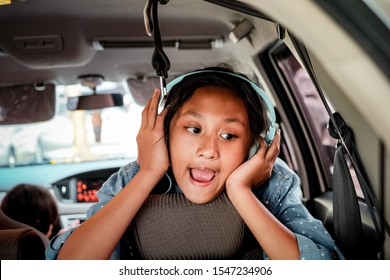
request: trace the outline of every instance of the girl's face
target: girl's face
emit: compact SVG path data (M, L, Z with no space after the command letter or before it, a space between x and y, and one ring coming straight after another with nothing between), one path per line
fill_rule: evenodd
M175 114L170 124L170 136L169 141L171 165L176 180L183 193L190 201L200 204L210 202L220 194L224 188L227 178L241 163L247 159L249 147L251 142L248 117L245 105L242 100L233 93L230 89L210 86L206 86L196 90L188 101Z

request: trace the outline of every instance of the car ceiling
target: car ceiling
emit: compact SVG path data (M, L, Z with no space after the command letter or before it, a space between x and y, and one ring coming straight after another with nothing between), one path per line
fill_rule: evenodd
M99 74L112 81L123 81L130 77L139 77L155 74L151 62L154 47L142 48L111 48L100 50L92 45L92 41L101 39L115 41L121 40L130 43L142 41L151 43L153 39L145 34L143 11L147 0L90 0L76 1L28 0L7 5L0 6L0 41L0 85L37 82L53 81L59 84L74 84L80 75ZM390 122L380 120L389 120L390 112L386 107L389 103L388 80L379 73L378 69L349 36L345 35L327 16L321 14L314 1L298 1L248 0L244 1L259 9L285 26L305 43L313 56L313 62L319 61L318 74L321 80L327 81L325 89L340 109L344 96L355 105L368 121L367 127L374 130L382 139L390 139ZM191 69L223 62L231 63L238 71L246 73L255 70L253 57L269 43L277 38L276 24L268 20L259 20L249 16L244 16L254 27L247 39L239 42L239 48L229 38L229 33L244 17L241 13L209 3L218 1L180 0L170 0L167 5L160 5L158 9L160 28L163 39L190 40L224 38L224 47L211 50L200 49L188 51L171 47L163 48L171 61L170 77ZM43 49L28 51L18 49L15 38L44 37L53 35L61 38L62 46L59 51ZM350 106L345 109L348 122L356 119L356 113ZM371 84L365 81L375 81L377 99L365 94L371 91ZM222 3L238 3L235 1L220 1ZM366 69L359 72L355 69Z
M150 61L153 53L152 39L145 32L143 13L146 0L97 0L87 1L69 0L60 2L49 0L31 0L23 2L15 2L11 5L0 6L0 46L0 84L52 81L62 84L76 83L78 75L101 74L108 80L120 81L133 76L155 75ZM200 48L189 55L188 51L170 47L163 48L171 61L171 73L180 72L202 66L197 63L201 61L210 64L240 61L239 54L233 54L234 45L229 39L229 32L243 19L242 15L229 9L219 7L206 1L188 0L170 0L167 5L159 5L158 9L160 29L163 40L181 40L188 42L210 40L224 41L224 47L205 51ZM274 22L264 21L263 33L258 35L260 41L256 45L257 50L275 37ZM110 41L114 43L131 44L131 46L99 49L101 45L95 43L101 41ZM135 47L134 43L150 45L146 48ZM251 45L248 52L254 52Z

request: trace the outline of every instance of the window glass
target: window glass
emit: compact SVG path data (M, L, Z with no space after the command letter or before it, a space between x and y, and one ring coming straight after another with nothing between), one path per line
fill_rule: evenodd
M327 130L329 116L317 90L306 70L303 68L293 55L291 55L285 58L280 58L277 62L280 69L290 85L296 101L301 109L302 116L310 129L313 140L320 149L321 153L319 153L326 166L330 174L333 163L333 159L337 140L330 136Z
M277 63L286 80L291 87L292 92L299 107L303 117L311 132L310 134L319 152L318 154L323 165L327 176L331 178L333 169L333 164L335 152L336 150L337 140L330 136L328 129L329 115L317 90L314 84L306 70L296 59L293 55L291 55L285 58L278 58ZM354 170L350 163L350 168L351 176L355 186L357 196L363 198L362 192ZM334 112L333 108L329 101L327 101L329 107L332 113ZM349 163L351 162L347 159Z

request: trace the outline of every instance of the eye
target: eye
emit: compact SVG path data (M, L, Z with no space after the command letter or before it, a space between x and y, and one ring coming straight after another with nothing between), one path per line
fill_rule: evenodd
M201 129L196 127L189 127L185 128L191 133L197 134L201 132Z
M224 133L220 135L223 139L228 140L233 140L231 139L236 138L236 136L232 134L226 133Z

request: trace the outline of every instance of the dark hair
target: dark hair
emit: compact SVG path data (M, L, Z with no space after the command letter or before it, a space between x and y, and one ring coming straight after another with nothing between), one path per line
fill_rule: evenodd
M41 232L47 234L52 223L54 229L59 222L58 208L53 197L47 189L39 186L27 184L19 184L10 190L4 197L2 201L1 208L6 215L11 218L18 221L29 225L35 228Z
M164 123L164 127L167 143L169 140L169 128L171 120L175 114L190 98L197 89L206 86L213 86L227 88L233 91L244 103L248 114L249 126L251 134L252 144L259 140L259 135L264 134L269 126L269 122L263 99L259 95L248 82L243 79L226 74L220 72L228 72L240 75L244 78L248 79L244 74L234 72L230 66L224 65L225 66L213 67L208 67L200 70L195 70L192 74L184 78L169 91L165 106L170 105ZM214 70L219 72L200 72L203 70ZM195 73L199 71L199 75Z

